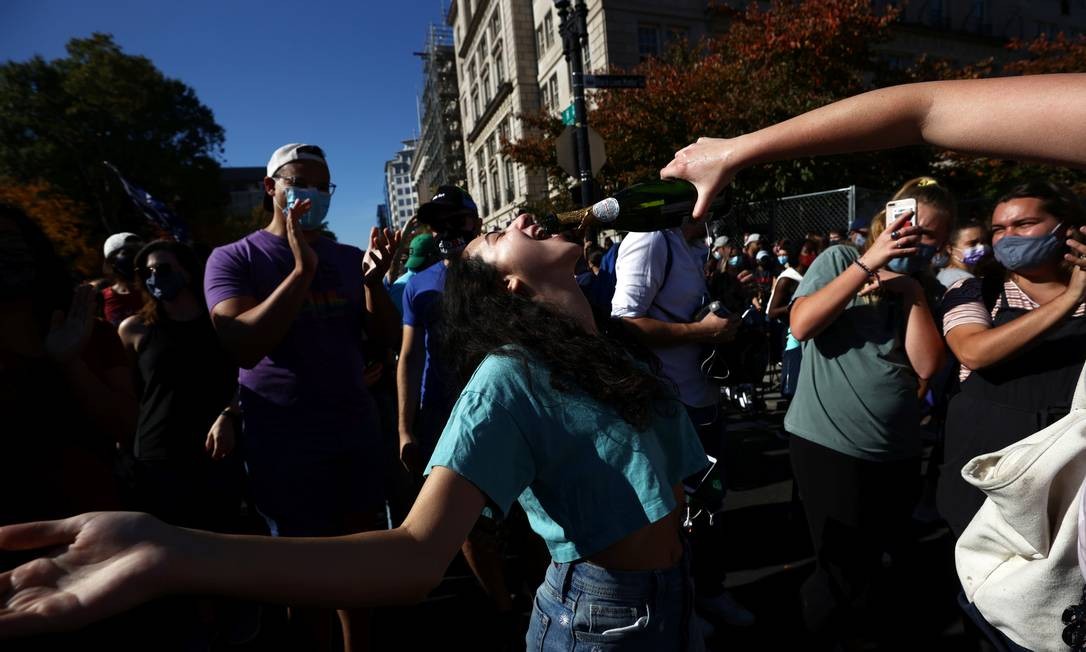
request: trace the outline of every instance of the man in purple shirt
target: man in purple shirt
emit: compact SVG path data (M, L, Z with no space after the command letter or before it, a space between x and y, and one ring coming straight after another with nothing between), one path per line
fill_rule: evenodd
M383 286L397 234L372 230L368 252L338 243L320 234L334 188L323 150L313 145L289 144L277 149L270 159L264 184L272 219L267 227L212 252L205 271L205 296L220 341L240 365L239 389L243 437L240 445L257 507L275 536L336 536L373 528L375 513L383 507L381 441L376 409L363 379L365 364L361 346L364 335L398 347L399 315ZM345 640L364 637L357 615L340 611ZM320 615L294 610L301 631L317 631Z

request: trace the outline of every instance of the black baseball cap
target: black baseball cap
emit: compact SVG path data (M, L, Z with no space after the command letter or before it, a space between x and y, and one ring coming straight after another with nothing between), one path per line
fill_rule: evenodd
M453 185L444 185L439 187L430 201L421 205L418 210L417 215L418 221L424 224L431 224L447 218L462 214L478 215L478 207L467 191Z

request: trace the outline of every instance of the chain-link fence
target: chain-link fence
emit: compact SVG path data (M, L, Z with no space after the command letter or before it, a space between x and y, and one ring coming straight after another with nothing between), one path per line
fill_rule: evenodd
M831 229L839 229L845 232L855 223L866 225L870 218L881 209L890 193L851 186L845 188L786 197L736 206L714 230L716 235L727 235L732 238L742 238L743 234L756 233L772 241L783 238L802 241L808 233L818 233L824 235Z

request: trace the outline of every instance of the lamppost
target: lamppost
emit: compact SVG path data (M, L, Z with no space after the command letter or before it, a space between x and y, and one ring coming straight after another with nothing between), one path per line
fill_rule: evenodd
M586 22L587 10L584 0L578 0L572 9L570 0L555 0L554 4L560 19L559 27L563 43L563 53L569 66L574 113L574 133L580 185L582 206L591 205L593 198L593 185L588 137L587 118L584 91L583 48L587 44L588 34Z

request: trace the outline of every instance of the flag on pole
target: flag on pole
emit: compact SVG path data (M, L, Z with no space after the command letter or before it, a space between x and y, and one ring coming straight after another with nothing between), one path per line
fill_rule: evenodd
M117 168L107 161L102 162L116 174L128 196L152 224L171 234L174 239L179 242L188 242L190 238L189 230L183 219L171 212L163 203L156 199L148 192L126 180Z

